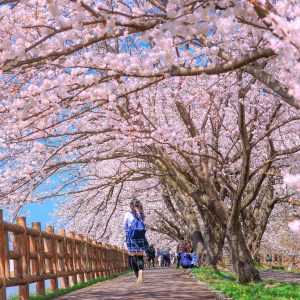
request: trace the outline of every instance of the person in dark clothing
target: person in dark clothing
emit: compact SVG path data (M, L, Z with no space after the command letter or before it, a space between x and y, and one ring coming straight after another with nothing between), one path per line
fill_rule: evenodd
M168 249L164 251L163 254L163 266L166 267L170 266L171 263L170 250Z
M148 263L148 267L151 267L151 263L152 263L152 267L155 267L155 252L156 252L153 243L147 250L146 252L147 256Z

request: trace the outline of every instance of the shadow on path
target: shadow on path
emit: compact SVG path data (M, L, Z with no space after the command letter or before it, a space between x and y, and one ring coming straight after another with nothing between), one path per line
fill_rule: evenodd
M132 300L141 299L145 300L156 299L162 299L166 300L171 299L181 299L214 300L216 299L213 293L204 287L198 284L181 270L166 268L156 268L158 269L145 270L144 283L141 285L136 284L136 279L132 273L119 277L115 279L96 284L90 287L79 290L61 297L58 297L57 300L84 300L105 299L109 300L116 299L128 299Z

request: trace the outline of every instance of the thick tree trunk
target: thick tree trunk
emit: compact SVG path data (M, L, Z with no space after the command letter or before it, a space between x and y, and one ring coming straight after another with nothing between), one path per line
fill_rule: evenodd
M198 257L201 265L212 266L210 267L216 268L217 264L221 258L222 248L221 243L214 243L214 245L210 245L204 240L202 232L199 230L195 230L192 232L190 232L191 242L192 240L192 246ZM215 246L217 245L218 247Z
M253 213L250 209L247 213L242 213L243 221L243 227L246 244L254 260L257 262L259 261L259 256L261 240L265 230L266 224L265 222L262 222L262 220L257 218L255 211Z
M222 207L216 205L220 203L214 204L212 200L207 202L212 203L216 216L209 213L209 209L203 206L202 214L199 209L199 211L205 225L203 231L200 229L199 218L195 210L195 204L200 205L196 202L201 202L202 193L194 193L190 196L187 194L180 192L180 189L175 181L170 177L165 177L165 183L163 183L165 187L164 195L165 201L169 201L170 196L171 194L180 212L180 214L184 220L187 226L187 230L192 241L193 247L200 259L200 263L213 266L215 267L220 259L222 258L222 252L225 236L224 229L217 224L217 211L225 219L226 217L224 213L222 215ZM219 211L216 207L220 208Z
M207 255L206 250L204 244L204 240L202 234L200 230L194 230L196 231L192 232L190 236L191 236L192 246L193 249L197 255L200 263L201 265L206 259Z
M185 210L185 212L186 220L190 238L191 238L193 250L195 251L199 259L200 263L202 263L204 259L205 260L207 256L205 244L202 233L201 234L199 223L196 215L194 210L193 210L191 206L189 209Z
M263 199L257 199L256 203L253 209L251 208L244 209L241 214L243 221L243 230L246 241L247 246L251 254L255 261L259 262L259 257L261 241L267 226L269 219L271 213L276 203L276 199L274 199L273 191L273 187L268 187L267 193L263 193Z
M200 205L197 205L200 214L202 218L204 224L204 228L202 229L206 255L206 260L205 258L204 264L210 265L216 267L218 263L222 258L222 255L225 237L225 228L219 224L218 224L216 219L207 209Z
M192 204L187 199L185 205L177 198L181 212L184 216L187 225L187 229L190 238L192 242L192 246L199 258L200 263L206 265L210 266L215 267L222 256L222 250L224 242L225 234L220 234L219 228L216 224L211 216L206 210L205 220L203 217L203 220L205 224L204 229L200 229L199 220Z
M248 248L247 248L245 239L242 232L240 222L234 227L228 228L227 233L227 238L231 252L233 267L238 277L240 283L245 283L253 281L257 282L261 280L259 275L259 271L255 268L254 261L252 257Z
M247 247L248 247L251 254L255 262L260 263L260 247L263 234L264 233L258 234L257 234L254 232L249 238L247 241Z

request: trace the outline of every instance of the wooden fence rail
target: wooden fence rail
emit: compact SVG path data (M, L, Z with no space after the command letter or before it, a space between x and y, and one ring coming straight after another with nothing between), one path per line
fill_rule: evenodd
M298 256L292 255L288 256L276 253L270 251L269 253L265 253L260 255L260 263L264 266L271 267L269 266L280 267L284 267L290 269L296 270L300 270L300 257Z
M123 248L94 241L87 237L73 232L65 233L65 230L59 230L55 235L53 226L48 226L45 231L41 231L41 224L37 222L32 223L32 228L26 227L26 217L17 217L16 224L8 223L3 220L3 213L0 209L0 300L6 300L6 287L19 286L19 296L20 300L29 300L29 284L36 283L36 293L40 295L45 294L45 280L50 280L50 288L52 292L58 289L58 280L61 279L61 287L64 288L93 279L107 276L124 271L128 269L128 254ZM8 237L11 233L11 239Z
M287 269L293 270L300 271L300 256L292 255L285 255L269 251L270 252L262 253L260 254L258 263L263 266L268 267L274 267L279 269L283 267ZM232 266L232 262L230 258L228 257L223 257L223 258L220 262L220 266L223 267Z

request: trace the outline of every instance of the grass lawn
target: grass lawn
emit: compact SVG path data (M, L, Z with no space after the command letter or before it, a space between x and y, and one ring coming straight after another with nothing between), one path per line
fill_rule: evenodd
M59 296L61 296L74 291L87 287L100 282L113 279L125 274L129 273L131 271L127 271L125 272L124 272L108 276L108 277L103 278L99 278L86 282L78 284L68 288L62 289L60 289L54 292L49 291L51 290L46 290L46 295L41 295L31 294L30 296L30 300L45 300L54 299ZM19 297L15 295L8 298L8 300L19 300Z
M272 299L281 300L293 300L291 299L300 300L300 285L292 283L280 283L273 281L266 281L258 283L241 284L237 282L235 274L222 271L217 272L210 268L206 267L204 267L197 269L193 269L193 272L196 277L203 282L204 282L227 295L227 296L232 297L236 300L274 300Z

